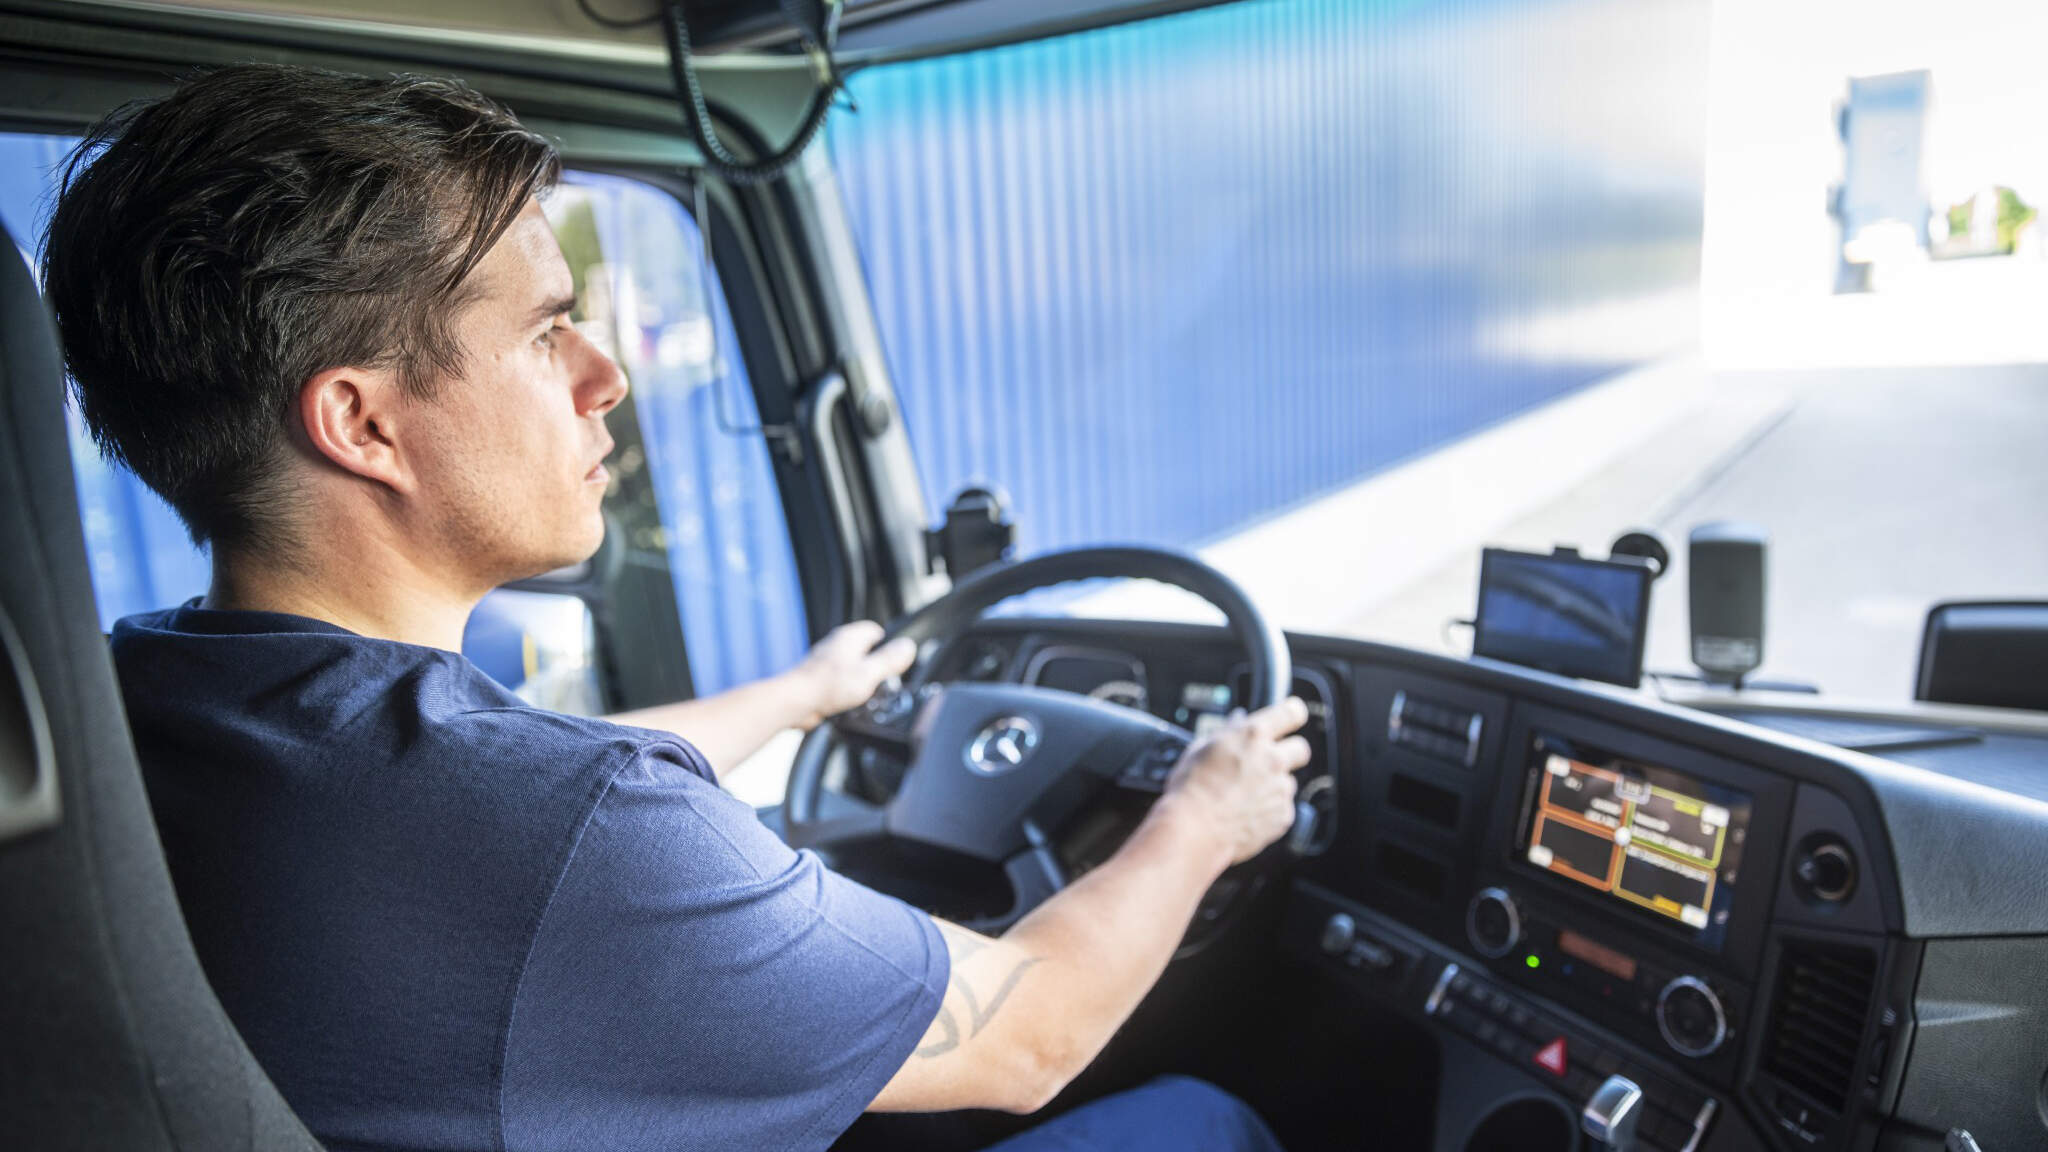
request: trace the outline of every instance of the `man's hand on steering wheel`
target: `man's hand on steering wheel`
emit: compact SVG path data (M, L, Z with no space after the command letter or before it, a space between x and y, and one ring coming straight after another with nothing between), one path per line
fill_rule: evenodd
M1192 745L1170 775L1161 801L1184 805L1227 846L1232 865L1247 862L1288 832L1295 818L1296 771L1308 764L1311 745L1297 733L1307 720L1307 709L1301 698L1291 696L1277 704L1248 714L1238 710L1224 726Z
M792 766L783 813L788 842L832 854L867 851L878 840L918 846L906 859L930 861L949 854L1001 870L1012 896L1008 909L989 908L964 926L993 933L1017 922L1070 882L1058 845L1063 830L1106 795L1160 796L1192 741L1189 733L1146 712L1039 685L930 678L944 663L934 654L926 667L912 666L902 692L838 716L806 737ZM1307 760L1307 748L1286 738L1303 723L1304 706L1286 701L1293 678L1286 638L1232 580L1194 557L1155 548L1102 545L1051 553L979 570L893 626L896 634L937 652L969 632L986 611L1018 595L1074 581L1103 578L1151 579L1193 592L1218 608L1246 666L1246 703L1272 710L1229 730L1189 760L1169 808L1213 853L1219 870L1274 841L1292 816L1290 770ZM868 745L908 761L900 783L878 806L841 793L827 811L826 767L837 746ZM872 631L845 640L847 659L899 667L865 652ZM839 703L848 703L882 677L862 675Z
M810 730L828 718L866 703L885 682L902 676L911 666L917 654L916 642L905 636L877 646L885 634L883 627L871 621L857 621L836 627L817 643L792 673L809 703L807 716L800 726Z

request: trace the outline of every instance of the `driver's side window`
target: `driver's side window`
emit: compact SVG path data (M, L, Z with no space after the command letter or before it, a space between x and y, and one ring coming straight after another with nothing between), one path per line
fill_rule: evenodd
M671 193L627 176L571 171L544 203L580 295L574 323L625 370L633 391L608 422L618 446L609 464L614 480L605 500L616 572L606 585L611 666L628 682L606 685L606 708L639 707L681 694L684 684L648 635L679 630L688 654L687 690L707 695L784 669L802 656L809 638L790 541L745 367L720 283L707 263L698 224ZM512 593L500 592L484 608L506 604ZM673 624L663 595L673 597Z

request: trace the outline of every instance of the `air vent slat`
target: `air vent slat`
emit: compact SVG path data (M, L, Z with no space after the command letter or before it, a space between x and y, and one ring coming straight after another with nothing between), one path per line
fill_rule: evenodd
M1831 961L1814 964L1810 970L1801 974L1803 979L1815 980L1825 988L1844 981L1853 982L1868 977L1868 965L1851 964L1838 961Z
M1838 1009L1844 1006L1853 1011L1867 992L1863 984L1871 979L1869 972L1852 972L1848 974L1835 974L1819 981L1812 972L1797 972L1790 981L1796 1004L1830 1004Z
M1765 1057L1765 1069L1780 1081L1812 1098L1813 1102L1838 1113L1844 1109L1849 1098L1874 989L1876 956L1867 949L1795 942L1786 946L1780 958L1776 997Z
M1388 738L1391 743L1436 759L1447 761L1468 768L1476 765L1484 723L1483 716L1477 712L1416 696L1403 689L1394 694L1388 717Z
M1854 1044L1861 1034L1861 1002L1844 1001L1836 997L1816 998L1807 1001L1797 1012L1788 1013L1788 1020L1795 1020L1810 1029L1822 1028L1838 1033L1842 1043ZM1789 990L1790 995L1798 996L1801 992L1796 987Z
M1794 1034L1782 1039L1779 1045L1780 1056L1796 1056L1809 1065L1838 1072L1842 1075L1847 1075L1853 1067L1845 1061L1841 1051L1831 1047L1813 1043Z
M1860 1032L1839 1019L1832 1019L1807 1013L1788 1014L1787 1023L1798 1028L1800 1034L1809 1033L1816 1034L1830 1044L1854 1048L1860 1038Z

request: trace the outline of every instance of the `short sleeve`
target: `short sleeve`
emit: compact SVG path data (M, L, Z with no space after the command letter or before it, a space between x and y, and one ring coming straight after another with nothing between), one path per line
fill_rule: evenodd
M929 916L831 872L813 853L792 851L765 828L751 809L697 775L679 749L656 744L620 773L593 811L543 916L515 996L503 1061L501 1112L507 1152L560 1148L823 1149L859 1116L909 1056L937 1012L948 976L947 948Z

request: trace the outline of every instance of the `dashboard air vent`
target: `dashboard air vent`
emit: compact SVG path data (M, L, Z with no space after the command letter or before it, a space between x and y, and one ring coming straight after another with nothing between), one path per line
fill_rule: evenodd
M1876 956L1865 948L1802 942L1786 944L1780 959L1774 1008L1765 1050L1765 1070L1787 1086L1806 1094L1813 1102L1840 1114L1848 1101L1874 988Z
M1382 843L1376 855L1377 868L1381 875L1409 893L1427 902L1438 902L1444 899L1448 890L1450 870L1441 862L1393 843Z
M1400 772L1394 772L1388 782L1387 806L1440 828L1453 831L1457 829L1462 800L1458 793L1434 786Z
M1477 764L1484 718L1479 713L1414 696L1402 689L1394 694L1388 717L1388 738L1390 743L1469 768Z

